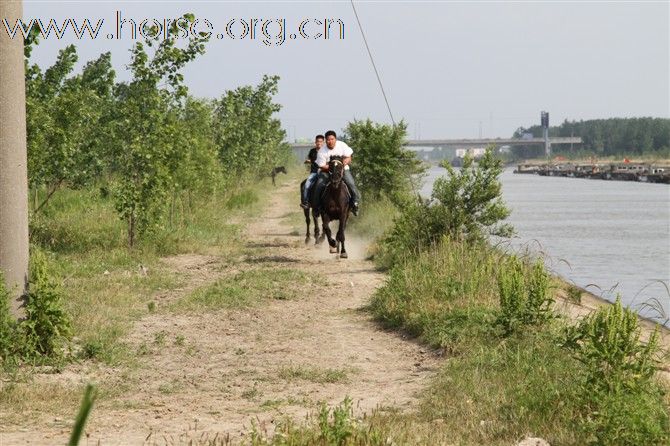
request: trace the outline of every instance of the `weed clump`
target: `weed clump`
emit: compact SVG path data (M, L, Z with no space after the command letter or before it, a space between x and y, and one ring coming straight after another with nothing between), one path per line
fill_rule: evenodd
M553 317L552 308L555 300L549 292L550 279L541 260L537 260L531 268L526 268L520 259L516 256L512 256L502 264L498 276L500 311L498 321L505 334L509 334L524 326L531 325L539 325L546 322Z
M3 279L0 275L0 359L5 363L14 363L18 361L55 358L62 356L65 343L72 335L70 319L63 309L63 293L62 289L49 270L46 255L37 249L33 249L30 261L30 273L28 291L26 296L25 317L19 321L15 321L9 311L9 304L10 292L5 288Z
M61 287L49 272L46 256L40 250L35 250L31 256L29 289L26 307L26 319L21 323L25 336L25 349L30 354L50 356L57 354L64 341L72 337L70 320L63 308L63 292Z
M582 407L580 427L588 434L591 443L598 444L636 445L641 444L666 444L670 438L670 426L667 411L663 404L663 390L653 379L658 364L659 342L658 326L645 343L643 342L637 315L629 309L623 307L619 296L614 304L602 308L583 319L580 323L567 329L565 343L575 358L584 365L579 376L579 393Z

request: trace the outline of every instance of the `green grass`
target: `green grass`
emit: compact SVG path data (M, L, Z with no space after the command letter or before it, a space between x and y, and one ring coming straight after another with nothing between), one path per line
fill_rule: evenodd
M454 441L458 444L512 444L527 435L543 437L551 444L637 444L643 436L651 444L662 444L668 437L668 403L657 382L649 382L637 401L625 392L607 396L593 394L586 379L588 366L578 360L566 346L568 321L546 314L512 331L505 330L501 323L499 278L512 274L511 264L502 253L486 245L468 244L445 240L442 244L415 257L408 258L392 269L387 283L373 295L370 308L376 318L387 327L401 330L444 352L449 358L425 394L420 412L409 419L416 432L425 432L426 437L418 443L427 444ZM422 427L430 424L439 419L439 429L424 431ZM625 434L601 430L613 428L618 422ZM532 266L524 266L526 278L532 277ZM390 429L382 417L377 417L382 427ZM620 415L627 412L636 415L626 420ZM525 281L524 289L537 281ZM558 289L549 287L550 294Z
M157 310L155 296L185 286L184 278L160 261L161 257L185 253L220 256L225 261L234 262L243 257L247 250L242 232L244 223L261 212L268 195L269 179L258 182L243 182L235 193L222 194L200 201L194 200L190 206L178 206L171 219L167 217L161 229L143 237L132 251L127 245L126 227L116 214L113 202L96 188L85 190L59 190L39 214L31 217L31 242L48 254L50 269L62 285L64 293L64 307L72 322L73 339L72 354L66 360L98 361L121 368L123 374L136 368L138 355L149 353L149 345L132 348L121 341L127 335L135 320ZM31 381L32 367L4 367L0 373L0 412L7 414L7 421L19 422L26 413L51 413L66 417L73 416L80 398L80 388L64 384L36 384ZM101 405L107 404L116 395L129 391L130 376L121 383L114 380L99 383ZM173 343L179 347L185 344L184 337L168 338L160 333L151 343L154 348ZM272 278L280 281L292 278L290 274L280 272ZM174 385L166 385L158 391L165 393L175 392ZM64 362L53 363L54 370L60 370ZM187 355L192 347L184 346Z
M200 202L195 201L189 206L178 206L172 217L163 222L163 228L140 239L135 249L128 249L124 222L119 219L110 198L100 194L99 189L58 191L40 213L31 219L31 241L51 253L53 267L57 275L62 278L66 295L65 306L73 321L73 330L81 346L83 357L99 359L115 365L132 354L119 341L127 332L132 321L152 310L151 302L154 295L183 285L183 278L175 274L159 261L161 257L183 253L217 254L232 260L245 251L241 224L231 222L259 215L262 209L261 205L266 196L263 182L251 184L243 182L240 190L235 193L221 194ZM147 275L140 272L140 265L148 269Z
M350 380L349 376L353 371L349 369L342 369L322 368L314 366L302 366L290 366L282 368L278 371L278 376L283 379L288 380L302 380L321 384L332 383L349 382Z
M188 296L173 303L170 307L170 311L202 311L211 309L234 308L240 308L252 306L266 299L277 299L282 300L293 299L301 296L301 290L305 284L309 284L315 278L298 270L286 268L263 268L240 272L229 277L225 277L196 290Z
M397 212L387 197L381 197L380 199L367 201L363 203L358 216L352 216L349 221L349 226L358 236L372 240L379 237L388 229L392 226L394 217L396 216Z
M441 249L424 253L416 258L407 258L405 263L391 270L387 284L376 292L371 301L371 308L376 318L387 327L404 330L433 346L454 349L458 348L462 341L466 342L475 335L485 335L495 317L493 310L497 301L496 269L501 259L501 253L482 245L476 249L462 244L445 242Z
M228 209L234 209L247 208L259 201L259 197L257 192L252 190L243 190L230 196L225 203L225 207Z

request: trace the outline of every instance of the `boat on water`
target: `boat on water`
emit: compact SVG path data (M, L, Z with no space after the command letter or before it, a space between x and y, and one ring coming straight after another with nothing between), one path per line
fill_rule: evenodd
M627 160L623 162L606 164L600 163L558 163L536 164L530 163L518 164L513 173L534 174L545 176L581 178L626 181L634 181L654 183L670 184L670 165L643 163L634 163Z

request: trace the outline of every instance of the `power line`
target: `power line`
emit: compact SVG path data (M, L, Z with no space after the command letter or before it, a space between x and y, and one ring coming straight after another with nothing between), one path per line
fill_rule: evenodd
M372 65L378 81L392 122L395 128L395 122L382 82L378 71L376 66L370 49L365 35L360 21L355 7L353 1L351 0L351 5L356 19L360 30Z

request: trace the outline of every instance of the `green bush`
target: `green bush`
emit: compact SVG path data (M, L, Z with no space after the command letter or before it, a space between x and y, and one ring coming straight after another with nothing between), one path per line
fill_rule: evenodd
M413 176L424 173L425 168L412 151L405 149L404 144L407 133L407 124L402 121L396 125L380 124L368 120L350 122L345 130L344 138L354 151L352 162L353 169L352 173L362 194L372 201L385 196L396 202L400 198L410 194L414 191Z
M25 336L25 349L28 354L50 355L58 355L64 341L71 337L71 327L70 320L63 308L63 290L50 274L46 257L40 250L33 249L30 261L30 271L29 288L26 306L26 317L20 324Z
M471 241L476 240L484 240L487 235L507 237L512 235L513 229L510 224L500 223L509 216L511 211L507 208L502 200L501 184L498 178L502 171L502 161L493 156L493 148L489 146L484 156L479 159L476 164L472 158L466 157L463 162L462 168L457 171L446 161L441 164L447 169L448 175L437 179L433 186L432 198L440 205L432 208L436 215L435 221L438 225L433 229L434 233L446 234L452 237Z
M69 317L65 314L62 301L63 297L61 288L49 273L46 256L34 247L31 251L29 284L24 318L17 322L10 313L9 306L9 293L4 286L4 282L0 273L0 357L3 361L55 357L60 356L62 347L65 341L71 337L71 327Z
M552 312L551 308L555 300L549 293L549 277L541 260L537 260L531 268L527 268L517 256L512 256L502 263L498 275L498 280L500 311L498 322L502 327L504 332L508 334L525 325L531 325L544 323L552 317Z
M585 365L579 380L579 387L582 404L581 427L589 434L591 443L602 445L666 444L670 439L670 428L667 409L663 402L663 390L654 380L659 353L658 327L650 336L646 343L642 342L638 315L622 305L619 297L614 304L603 307L585 318L578 324L568 328L565 345L572 351L575 358Z
M568 328L566 344L574 353L575 357L587 366L586 384L591 388L611 392L617 392L625 390L634 391L646 386L656 372L658 349L658 328L653 332L646 343L640 342L641 330L638 320L638 315L629 309L622 306L619 296L614 304L605 306L585 318L578 325Z
M502 171L501 161L493 157L492 150L489 149L476 165L471 158L465 158L462 169L457 171L447 164L448 175L435 181L431 200L426 200L403 197L396 197L401 213L394 221L393 227L381 238L377 260L380 267L389 268L406 258L414 256L446 238L476 243L485 241L488 235L509 236L513 233L513 228L508 224L501 223L510 213L501 199L501 185L498 177Z
M428 203L422 200L405 199L404 205L400 207L401 211L395 218L391 227L381 237L375 257L376 264L383 269L388 269L428 249L437 242L436 236L432 233L431 214Z

